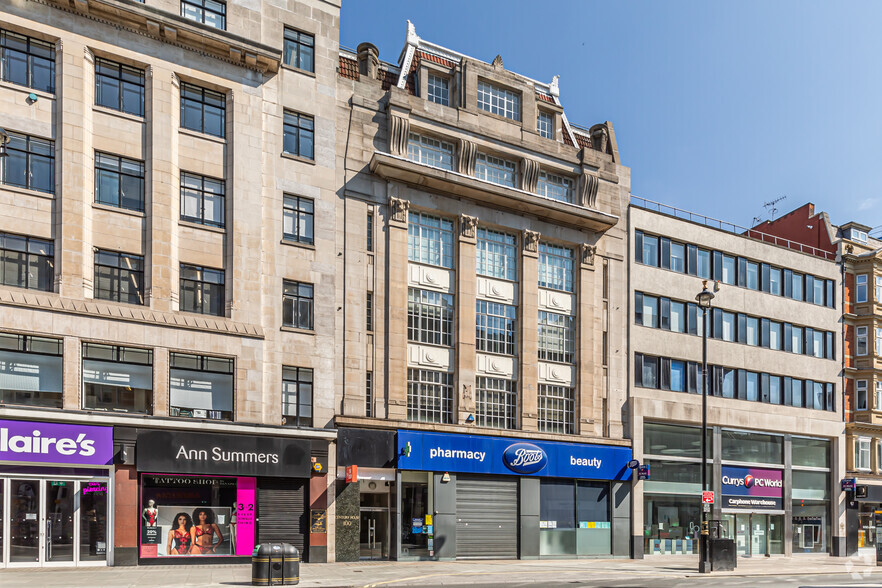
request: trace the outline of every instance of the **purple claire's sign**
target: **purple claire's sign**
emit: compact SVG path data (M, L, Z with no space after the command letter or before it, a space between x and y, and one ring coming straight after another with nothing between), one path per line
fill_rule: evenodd
M18 421L0 420L0 462L19 462L92 466L103 466L111 464L113 455L113 438L112 427Z

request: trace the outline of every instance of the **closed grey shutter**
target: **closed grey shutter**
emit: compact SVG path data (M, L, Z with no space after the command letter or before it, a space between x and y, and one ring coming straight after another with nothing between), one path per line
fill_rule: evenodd
M258 478L258 543L282 542L292 544L300 551L302 561L306 559L306 539L308 532L308 514L306 510L305 484L306 480L285 478Z
M518 478L471 477L458 475L456 481L456 509L457 515L456 550L457 558L478 558L501 559L518 557Z

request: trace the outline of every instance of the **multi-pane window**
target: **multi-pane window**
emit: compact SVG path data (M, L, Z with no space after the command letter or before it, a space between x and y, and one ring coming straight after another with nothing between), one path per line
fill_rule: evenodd
M374 417L374 408L373 385L373 372L367 370L365 380L365 417Z
M62 351L63 345L61 339L4 333L0 333L0 403L26 405L34 407L62 408Z
M288 426L313 427L313 370L308 368L288 367L283 366L282 375L282 424Z
M4 30L0 30L0 73L0 77L3 81L54 94L55 86L55 46L51 43Z
M55 177L54 172L55 158L54 141L41 139L26 135L9 132L9 141L6 146L7 157L0 157L0 168L3 184L11 185L43 192L54 193L55 185Z
M373 292L367 292L366 294L365 305L366 331L371 333L374 329L374 318L373 311L374 297Z
M225 311L224 276L224 271L197 266L181 264L180 271L180 311L192 312L210 315L223 316Z
M408 368L407 373L407 419L413 421L449 424L453 422L453 380L452 373Z
M573 199L573 183L571 179L544 171L540 171L537 187L538 194L547 198L565 202L572 203Z
M477 426L507 429L516 429L516 397L515 382L510 380L478 376L476 380L476 390L475 399L476 407L475 416Z
M293 112L285 111L283 123L283 152L308 159L314 159L314 144L315 126L313 117Z
M97 203L137 211L144 211L144 182L145 170L143 162L100 152L95 153L95 199Z
M513 281L517 281L517 240L515 236L483 228L477 228L477 250L476 271L478 275Z
M314 243L314 200L297 196L285 195L283 199L283 238L287 240L310 244Z
M478 153L476 157L475 170L475 177L496 184L513 188L515 187L515 179L517 167L515 163L507 160L482 153Z
M872 438L868 437L859 437L855 439L854 454L855 470L870 470L870 457Z
M314 329L314 288L312 284L289 281L283 281L283 322L285 326L309 330Z
M856 329L856 355L863 356L868 354L868 326L858 326Z
M868 402L868 380L856 380L856 410L868 410L869 407Z
M868 296L868 275L863 274L855 276L856 290L856 302L860 303L867 302Z
M540 431L551 433L575 434L575 406L574 391L572 387L545 384L539 384L538 397L538 427Z
M144 304L144 260L143 256L103 250L96 250L94 260L94 294L96 299L132 304Z
M882 410L882 381L876 381L875 388L875 397L874 410Z
M283 59L285 64L303 70L311 72L315 72L315 40L313 35L297 31L289 28L285 28L284 35L284 54Z
M882 276L875 276L875 302L881 304L882 304Z
M186 18L218 29L225 29L226 21L226 2L222 0L181 0L181 15Z
M882 328L876 326L875 333L875 355L882 356Z
M575 324L574 317L539 310L538 345L538 355L540 360L568 363L574 363L575 357Z
M219 137L225 137L225 115L226 97L222 93L183 82L180 87L181 95L181 126L186 129Z
M181 186L181 220L217 227L225 227L225 184L224 180L189 173L181 172L180 180Z
M409 288L408 293L408 341L419 343L447 346L453 346L453 331L454 309L452 295L432 291Z
M515 355L517 326L516 323L516 310L514 306L483 300L476 300L476 347L478 351L500 354Z
M169 416L175 416L219 420L233 420L234 381L234 359L172 352L169 355Z
M52 291L54 287L54 246L52 242L19 235L0 233L0 283L7 286L48 291Z
M140 117L144 115L145 75L143 70L97 57L95 64L95 95L96 105L119 111Z
M516 92L498 87L483 81L479 81L478 88L477 102L480 109L517 121L521 121L520 106L520 95Z
M370 252L374 252L374 217L373 213L368 213L366 219L366 251Z
M410 212L408 218L408 257L409 261L449 268L453 268L453 221L417 212Z
M447 170L453 170L453 144L429 137L410 133L408 139L408 159L429 166Z
M540 111L537 117L537 131L540 136L551 139L553 136L553 116L552 114Z
M427 97L429 101L446 106L450 106L449 95L449 82L448 78L429 73L427 80Z
M574 292L574 253L572 249L547 243L540 242L538 248L538 285L542 287L570 292Z
M83 409L146 414L152 414L153 363L153 350L85 342L83 346L82 353Z

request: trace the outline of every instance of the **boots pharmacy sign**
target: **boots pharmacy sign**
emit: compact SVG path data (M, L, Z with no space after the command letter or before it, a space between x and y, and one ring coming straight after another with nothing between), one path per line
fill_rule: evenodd
M111 464L113 455L113 442L112 427L22 421L0 420L0 462L25 463L103 467Z
M783 472L779 470L722 466L721 486L723 501L722 508L736 508L770 510L779 510L783 508Z

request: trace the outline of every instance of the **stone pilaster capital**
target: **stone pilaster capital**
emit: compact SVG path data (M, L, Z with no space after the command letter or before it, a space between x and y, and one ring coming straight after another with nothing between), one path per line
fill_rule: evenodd
M581 261L582 265L590 269L593 269L595 261L595 257L597 249L595 245L584 243L581 246Z
M541 236L539 232L525 229L523 234L524 238L524 252L537 253L538 251L538 244Z
M390 221L397 223L400 223L406 226L408 219L408 213L410 205L410 201L391 196L389 200L390 214Z
M462 238L472 239L476 239L476 230L478 222L478 218L474 216L470 216L465 214L461 214L460 219L460 230Z

